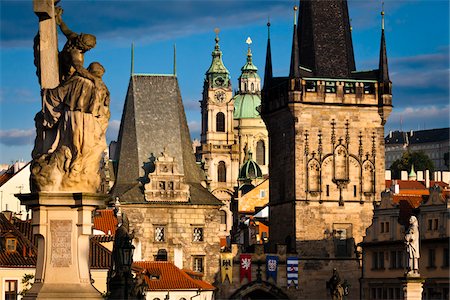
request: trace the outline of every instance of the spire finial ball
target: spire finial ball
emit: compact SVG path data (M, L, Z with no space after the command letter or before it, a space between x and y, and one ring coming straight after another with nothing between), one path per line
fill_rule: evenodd
M298 9L297 5L296 7L295 5L293 8L294 11L297 11Z

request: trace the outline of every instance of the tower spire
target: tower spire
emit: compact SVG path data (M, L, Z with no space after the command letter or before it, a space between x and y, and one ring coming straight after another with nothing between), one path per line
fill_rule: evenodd
M131 49L131 77L134 73L134 42L132 42Z
M264 87L268 88L268 84L270 80L273 76L272 69L271 50L270 39L270 28L271 24L269 19L267 23L268 37L267 42L266 59L265 66L264 83Z
M174 54L173 59L173 74L175 77L177 73L176 72L176 44L174 44L173 47L174 52L173 56Z
M390 88L391 84L389 76L388 65L388 61L386 47L384 23L384 14L385 16L384 7L384 1L382 4L381 19L382 17L381 30L380 55L379 60L379 81L381 84L381 92L384 94L389 94L391 93Z
M298 8L299 7L295 6L293 7L294 13L294 22L293 35L292 50L291 55L290 72L289 77L292 78L299 78L300 76L299 51L298 41L297 26L297 12Z

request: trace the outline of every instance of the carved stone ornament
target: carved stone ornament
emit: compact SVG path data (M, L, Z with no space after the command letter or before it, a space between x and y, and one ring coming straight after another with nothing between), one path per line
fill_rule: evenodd
M109 92L102 79L105 70L99 62L92 62L86 70L84 66L84 53L94 47L96 43L95 36L88 34L78 34L70 30L62 19L62 8L52 6L52 23L51 27L40 26L39 34L35 39L35 62L40 74L57 74L60 83L56 86L46 85L41 77L42 110L35 115L35 122L37 134L32 154L31 175L31 192L51 191L78 192L97 192L100 187L101 178L99 172L102 153L106 148L106 141L105 136L110 116L109 106L110 102ZM46 31L51 30L56 31L57 24L67 40L59 55L55 56L56 62L51 64L60 68L49 68L48 60L44 59L45 51L58 51L57 47L49 50L45 48L46 41L41 38L50 35ZM49 21L40 19L40 23Z
M189 186L184 181L184 174L179 173L177 169L178 164L173 157L169 156L165 149L155 161L155 170L148 175L149 183L144 185L145 195L145 199L148 201L164 201L187 202L189 201Z

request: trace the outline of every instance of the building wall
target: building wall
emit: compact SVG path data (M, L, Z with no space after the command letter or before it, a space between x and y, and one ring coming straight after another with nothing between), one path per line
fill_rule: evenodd
M404 242L405 227L398 223L400 211L400 207L392 203L388 194L381 204L375 209L373 222L367 231L367 235L364 239L363 250L363 271L362 287L364 299L403 299L402 285L401 280L406 270L406 254ZM448 215L450 211L448 201L436 196L436 191L431 190L429 200L422 203L416 212L420 212L418 216L420 239L419 273L425 280L424 284L423 299L448 299L449 293L449 272L448 257L449 222ZM388 222L389 230L385 227Z
M220 228L219 207L184 205L169 205L151 206L143 204L130 204L122 206L130 221L131 229L135 231L135 238L141 245L143 260L153 261L159 249L165 249L168 254L168 260L174 262L176 249L181 249L183 266L182 264L181 268L193 269L193 260L195 256L204 257L204 280L210 282L214 282L214 277L219 270L220 238L218 235ZM155 229L159 226L164 226L166 235L164 242L155 242ZM195 227L202 227L204 237L202 242L193 242L193 231Z
M104 269L91 269L90 271L93 282L94 280L93 285L100 293L105 294L106 294L107 290L107 278L108 270Z
M30 167L29 165L21 169L19 172L18 172L10 179L1 186L0 187L0 211L8 210L17 213L21 213L21 219L24 220L27 218L27 214L26 207L20 204L20 200L14 196L14 194L23 193L30 193L30 186L29 182L30 176Z
M35 271L35 268L0 268L0 298L1 300L5 300L5 288L6 288L5 284L6 280L16 280L17 282L18 292L22 291L24 287L22 283L22 279L25 274L30 274L34 275ZM19 295L17 299L19 300L23 297Z

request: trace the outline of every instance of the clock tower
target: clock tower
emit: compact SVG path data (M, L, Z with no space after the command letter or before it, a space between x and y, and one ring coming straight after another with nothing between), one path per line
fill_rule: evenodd
M206 174L210 191L225 204L222 214L222 226L223 232L227 234L231 228L232 224L232 215L230 209L230 204L234 189L237 184L239 165L239 148L235 141L233 130L233 117L234 105L231 82L229 72L222 62L222 51L220 50L218 34L219 30L216 29L215 47L212 53L212 61L210 66L206 73L201 104L202 123L201 144L197 153L200 157Z

